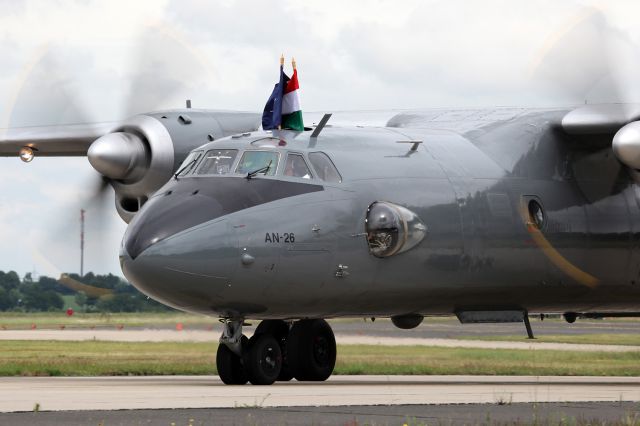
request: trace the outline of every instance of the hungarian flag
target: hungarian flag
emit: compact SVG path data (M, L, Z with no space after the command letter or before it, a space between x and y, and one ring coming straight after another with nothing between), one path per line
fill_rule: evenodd
M303 131L304 128L298 93L299 87L296 68L291 79L285 74L282 65L280 67L280 77L279 81L275 86L264 108L262 119L262 125L264 130L283 128L288 129Z
M294 69L292 78L287 81L282 102L282 128L300 131L304 130L303 120L299 97L299 87L297 73L297 69Z

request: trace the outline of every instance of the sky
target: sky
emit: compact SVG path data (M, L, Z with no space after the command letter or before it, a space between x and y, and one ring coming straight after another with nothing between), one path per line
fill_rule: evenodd
M537 0L406 0L400 1L274 0L266 1L154 0L56 0L36 1L0 0L0 128L85 122L117 121L147 111L184 106L184 99L192 99L193 107L261 111L277 77L279 54L297 59L303 111L380 110L449 107L511 106L553 106L612 101L634 101L640 79L634 79L639 63L635 47L640 39L640 29L634 28L640 7L635 1ZM79 209L87 208L85 271L121 274L116 255L126 224L115 214L112 192L101 206L89 202L97 176L85 158L37 158L31 163L23 164L17 157L0 159L0 269L51 275L79 270Z

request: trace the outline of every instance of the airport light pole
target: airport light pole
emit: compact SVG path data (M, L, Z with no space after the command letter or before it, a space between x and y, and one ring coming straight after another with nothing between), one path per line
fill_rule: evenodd
M84 277L84 240L85 218L85 210L81 208L80 213L80 222L81 226L80 233L80 252L81 250L80 257L80 277Z

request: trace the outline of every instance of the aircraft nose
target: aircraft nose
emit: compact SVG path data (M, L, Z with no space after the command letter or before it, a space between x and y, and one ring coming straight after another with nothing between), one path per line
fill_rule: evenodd
M166 191L150 199L133 219L129 225L124 237L123 248L132 259L136 259L141 253L151 246L180 232L219 217L224 213L222 207L216 199L202 194L196 189L182 190L185 188L175 188Z
M201 215L191 213L190 209L202 210L207 207L211 208L215 205L205 200L191 201L184 197L176 197L177 205L166 196L165 200L142 214L136 223L132 222L135 227L128 230L121 247L120 260L122 271L129 281L144 293L163 303L182 309L206 311L221 297L221 293L230 285L239 261L237 242L233 228L224 217L209 221ZM165 203L174 206L181 214L166 213ZM172 224L170 219L178 222Z

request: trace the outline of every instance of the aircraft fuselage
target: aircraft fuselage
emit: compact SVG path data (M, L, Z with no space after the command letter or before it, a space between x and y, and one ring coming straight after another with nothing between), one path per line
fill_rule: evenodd
M376 128L326 127L316 140L307 132L280 131L258 132L213 141L195 150L203 156L215 150L233 158L224 173L198 173L204 162L199 157L190 172L169 181L134 217L123 239L121 261L125 275L140 290L163 303L188 311L230 318L321 318L345 316L389 316L413 313L429 315L478 310L521 310L531 312L637 312L640 301L640 267L638 186L630 175L611 154L611 149L586 148L556 127L566 110L535 110L496 121L489 115L464 129L396 127ZM371 234L367 233L368 208L378 201L410 210L426 228L425 236L414 246L386 257L371 254ZM271 152L277 159L266 176L236 172L246 151ZM308 158L311 153L326 153L341 175L341 182L319 179L321 174ZM286 170L288 154L303 156L310 175L290 176Z

